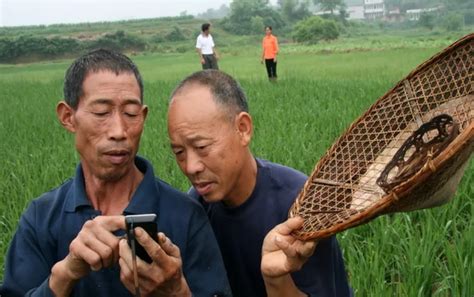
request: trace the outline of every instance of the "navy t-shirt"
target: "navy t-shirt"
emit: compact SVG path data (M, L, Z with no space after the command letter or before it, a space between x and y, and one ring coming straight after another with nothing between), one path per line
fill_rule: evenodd
M79 232L86 221L92 219L101 213L92 207L85 193L84 180L81 166L78 166L75 177L57 188L44 194L32 202L22 216L6 257L4 282L0 287L0 296L53 296L48 284L48 279L52 266L68 254L70 244ZM154 176L152 165L144 159L137 157L135 163L140 171L144 173L144 177L123 214L156 213L158 229L166 235L180 248L183 273L194 296L231 296L225 270L215 238L205 213L199 204ZM120 268L118 264L112 267L93 272L79 281L70 296L109 297L135 296L120 282Z
M232 208L227 207L221 202L207 204L192 187L188 194L200 201L206 209L223 257L233 294L238 297L266 296L264 284L260 269L262 244L265 236L273 227L285 221L288 217L288 211L305 182L307 178L303 173L290 168L263 160L257 159L257 182L252 194L242 205ZM292 274L292 278L299 289L311 296L351 296L352 292L348 283L342 255L335 237L330 237L319 242L313 255L306 263L301 270Z

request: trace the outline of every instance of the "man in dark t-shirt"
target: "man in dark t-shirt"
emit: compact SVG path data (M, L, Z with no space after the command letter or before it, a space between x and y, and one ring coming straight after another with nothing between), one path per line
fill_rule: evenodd
M180 168L192 183L190 195L202 203L207 212L220 247L234 296L352 296L352 291L348 284L342 256L335 237L319 241L316 247L314 242L302 242L291 236L291 231L301 226L302 222L300 218L287 219L288 210L307 178L303 173L287 167L255 158L249 150L253 127L244 92L233 78L222 72L214 70L205 70L193 74L182 81L172 94L168 114L168 130L172 149Z
M143 101L143 83L136 65L126 56L113 50L97 49L82 55L73 62L66 72L64 86L64 101L59 102L56 109L60 124L69 132L74 133L75 147L80 158L75 176L61 185L33 200L20 218L17 229L5 257L4 281L0 286L0 297L44 297L63 296L120 297L141 296L231 296L224 265L219 254L219 248L205 212L199 204L155 176L151 163L136 155L148 110ZM160 233L156 234L156 241L141 228L134 230L136 240L152 259L148 263L138 257L133 261L132 251L123 237L126 229L125 215L156 214Z

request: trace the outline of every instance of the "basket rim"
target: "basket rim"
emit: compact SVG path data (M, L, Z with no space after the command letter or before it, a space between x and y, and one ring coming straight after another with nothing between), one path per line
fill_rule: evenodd
M455 157L457 152L461 151L466 147L474 144L474 122L471 122L469 126L461 133L436 157L432 160L429 167L427 162L418 172L396 187L389 193L387 193L380 199L371 206L359 213L351 217L346 222L337 224L320 231L308 232L300 231L296 236L302 240L318 239L327 237L375 218L379 215L383 213L383 210L394 204L407 195L415 188L426 180L436 172L431 169L433 165L436 168L441 167L448 162L451 158ZM294 209L290 209L289 217L295 216ZM465 162L469 162L470 158L469 156Z

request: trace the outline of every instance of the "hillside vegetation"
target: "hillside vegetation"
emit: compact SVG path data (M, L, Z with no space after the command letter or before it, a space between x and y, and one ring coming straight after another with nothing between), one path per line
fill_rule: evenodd
M219 48L225 53L234 53L242 50L249 46L254 47L259 45L265 25L271 25L282 44L301 44L331 49L335 40L343 40L339 44L344 44L345 40L360 37L359 41L365 39L370 42L374 41L374 48L379 49L378 41L384 43L386 36L400 36L400 44L394 45L392 41L387 47L406 48L409 42L421 47L426 42L444 40L453 41L460 32L472 32L474 27L474 18L470 14L474 9L474 5L464 0L459 0L454 4L446 5L444 10L438 11L436 15L425 15L418 21L387 22L382 19L372 22L348 21L344 6L337 6L340 14L328 14L320 16L313 16L308 7L307 1L281 0L276 7L270 5L268 0L233 0L224 18L212 20L212 33ZM201 24L210 20L196 18L189 15L184 16L137 20L77 24L71 25L64 24L44 26L4 27L0 28L0 63L22 63L75 57L81 53L96 48L109 48L133 54L144 53L182 53L194 51L195 38L200 32ZM396 1L391 1L387 7L394 7L401 4ZM357 50L359 46L354 46L346 50ZM370 45L365 44L364 49L370 49ZM330 0L335 3L342 0Z

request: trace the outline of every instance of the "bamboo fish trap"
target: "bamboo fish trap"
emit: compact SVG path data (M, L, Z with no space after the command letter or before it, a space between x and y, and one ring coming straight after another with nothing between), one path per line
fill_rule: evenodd
M332 146L317 164L289 212L289 217L298 216L304 218L304 225L295 234L299 239L312 240L326 237L369 221L380 215L397 212L403 212L433 207L446 203L452 199L470 158L474 145L474 78L473 73L474 33L464 37L419 66L392 89L380 98L358 119L348 129Z

